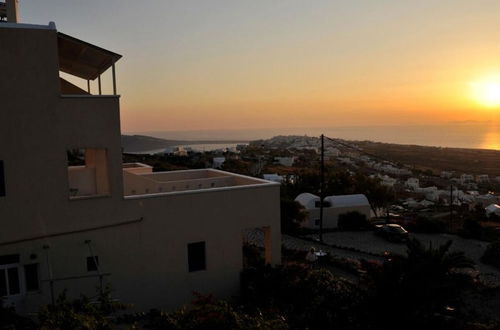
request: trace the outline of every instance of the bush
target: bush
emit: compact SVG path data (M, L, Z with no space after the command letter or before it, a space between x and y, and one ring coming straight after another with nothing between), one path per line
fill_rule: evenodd
M364 291L357 286L343 279L333 276L328 270L311 270L306 267L295 265L286 267L282 266L274 267L268 266L245 270L242 274L242 304L251 311L264 310L275 310L283 312L291 328L298 329L356 329L355 323L359 321L356 312L360 305Z
M370 224L365 215L355 211L344 213L345 214L340 214L338 218L338 228L341 230L361 230L369 228Z
M187 329L212 330L236 330L251 329L274 330L272 329L284 330L289 329L284 319L275 313L271 316L258 313L254 315L250 315L235 307L229 303L223 300L217 300L211 295L202 295L195 292L195 298L190 306L179 309L171 313L167 313L156 310L151 310L150 312L123 316L119 319L121 324L133 324L134 328L148 328L157 329L180 330Z
M265 260L263 254L264 253L263 249L251 244L247 243L243 244L243 264L244 268L262 266L265 264Z
M489 244L482 257L481 256L481 261L482 263L494 266L500 268L500 241L496 241L494 242Z
M408 226L408 229L413 232L426 233L441 233L445 232L446 228L446 224L440 220L425 218L421 217L423 218L418 218L414 224L410 226Z
M476 239L480 240L493 242L499 238L498 234L493 228L489 227L483 227L479 222L475 220L468 219L465 220L462 228L458 234L462 237L470 239Z
M14 308L5 306L4 307L2 299L0 296L0 329L35 329L36 327L34 323L29 319L21 316L17 314Z
M110 329L114 328L111 316L117 311L125 309L125 305L118 303L111 299L111 289L108 287L101 292L99 289L97 301L93 301L89 298L85 296L69 301L65 291L58 297L56 303L42 307L38 315L40 325L40 329Z
M306 217L301 204L293 200L286 199L282 199L280 203L281 215L281 229L282 233L286 233L291 234L297 233L301 228L301 224L305 219Z

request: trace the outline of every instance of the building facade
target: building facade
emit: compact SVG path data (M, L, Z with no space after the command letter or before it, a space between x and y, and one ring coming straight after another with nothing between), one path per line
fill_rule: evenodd
M242 232L249 228L258 228L264 232L266 262L279 264L281 255L279 196L279 184L263 180L211 169L167 172L154 172L146 164L122 164L119 100L116 83L115 64L122 56L57 31L53 22L48 25L31 25L0 21L0 89L1 93L0 152L0 295L22 313L35 312L41 304L51 303L65 288L70 296L95 295L97 286L111 284L113 297L140 310L152 308L174 308L191 300L193 291L224 297L238 292L239 276L243 263L242 247L243 241ZM106 96L100 76L111 73L108 86L111 91ZM69 81L74 78L84 81L85 89Z

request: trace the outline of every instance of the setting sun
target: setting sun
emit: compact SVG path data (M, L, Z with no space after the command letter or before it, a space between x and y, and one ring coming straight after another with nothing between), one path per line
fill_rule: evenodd
M471 83L473 97L476 101L485 106L490 107L495 107L500 106L500 79L495 80L491 79L487 79Z

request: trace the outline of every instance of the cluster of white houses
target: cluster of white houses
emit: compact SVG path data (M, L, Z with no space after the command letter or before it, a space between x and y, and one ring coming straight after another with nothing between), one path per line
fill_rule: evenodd
M18 24L16 0L8 0L8 22L0 22L0 89L2 97L0 128L0 297L23 313L35 312L41 304L49 303L67 288L69 296L94 295L96 286L110 282L114 297L141 310L152 308L173 308L190 301L193 290L225 297L236 293L239 287L239 276L243 263L242 247L244 239L242 233L251 227L264 231L266 261L275 264L280 262L281 253L279 195L279 184L263 180L211 169L165 172L153 172L151 167L139 163L122 164L119 98L116 91L115 65L120 55L57 31L54 22L47 25ZM104 94L100 81L105 71L112 84L112 92ZM62 77L80 78L85 87L79 87Z

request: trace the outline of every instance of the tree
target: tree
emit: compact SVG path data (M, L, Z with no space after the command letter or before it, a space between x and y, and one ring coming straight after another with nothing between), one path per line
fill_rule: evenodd
M286 199L282 199L280 204L281 206L281 229L282 233L295 233L299 229L301 224L306 218L303 208L301 204L295 201Z
M341 230L360 230L369 228L370 224L365 215L360 213L356 211L351 211L353 212L349 212L342 214L340 214L338 218L338 228Z
M481 258L481 262L500 268L500 241L496 241L494 242L489 244L486 249L482 257Z
M370 303L374 305L372 318L378 322L377 326L387 328L390 321L392 325L401 325L403 321L411 329L421 328L434 323L436 315L444 313L447 306L458 304L461 300L460 295L470 282L471 277L456 271L474 266L473 262L464 256L463 252L449 252L452 240L436 248L431 245L425 247L419 240L413 239L408 242L407 249L407 256L391 256L381 267L373 266L367 267L369 284L373 289ZM391 310L391 320L383 319L377 319L377 315L387 310Z

